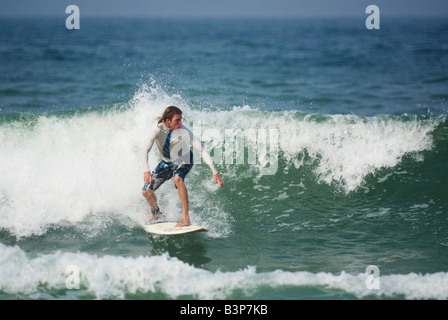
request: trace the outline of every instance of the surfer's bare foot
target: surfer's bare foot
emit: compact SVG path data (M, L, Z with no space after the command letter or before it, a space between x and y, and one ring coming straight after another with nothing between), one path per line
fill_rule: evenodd
M180 222L175 225L176 229L177 227L181 227L190 226L191 224L189 220L184 220L183 218Z

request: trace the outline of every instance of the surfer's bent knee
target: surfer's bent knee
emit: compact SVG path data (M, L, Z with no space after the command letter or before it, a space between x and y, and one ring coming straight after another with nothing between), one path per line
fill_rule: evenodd
M178 175L175 175L173 179L174 183L177 185L182 184L184 180L183 179L183 178Z
M154 190L142 190L142 194L145 198L146 197L149 195L154 194Z

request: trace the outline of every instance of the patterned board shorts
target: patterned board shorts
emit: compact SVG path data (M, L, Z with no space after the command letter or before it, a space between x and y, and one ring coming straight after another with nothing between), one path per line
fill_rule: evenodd
M146 182L141 190L151 190L155 191L166 181L172 178L173 176L178 175L183 179L185 179L185 177L191 169L193 167L193 163L188 164L182 163L180 164L168 163L161 161L153 171L152 174L152 180L148 186Z

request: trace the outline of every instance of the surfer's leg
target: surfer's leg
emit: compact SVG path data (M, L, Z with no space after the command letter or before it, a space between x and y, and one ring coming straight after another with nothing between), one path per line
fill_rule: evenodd
M151 214L147 216L149 220L156 220L160 218L166 218L165 216L160 210L157 204L157 201L154 190L143 190L142 193L150 205L151 209Z
M182 220L174 226L177 227L187 226L191 225L189 214L188 192L184 182L186 176L193 167L193 163L191 163L182 165L175 170L173 180L178 191L183 211L182 216ZM192 159L192 153L190 152L191 161Z
M150 220L157 219L161 216L164 217L163 213L160 210L157 203L157 199L155 195L155 191L166 181L170 179L173 175L172 164L166 163L162 161L155 168L152 173L152 178L149 185L145 183L142 189L142 194L148 202L151 208L152 214L149 218Z
M142 194L148 202L152 210L156 211L159 208L157 204L157 199L155 195L155 191L153 190L144 190L143 189Z
M149 185L145 184L142 190L142 194L145 198L149 204L151 208L152 214L148 216L149 220L159 219L161 215L163 217L165 216L161 213L157 203L157 199L155 195L155 191L168 179L172 176L168 166L161 162L152 173L152 179Z
M185 185L183 178L178 175L176 175L173 180L178 190L179 195L183 211L182 218L182 219L179 223L174 226L176 227L180 227L187 226L191 225L189 216L188 197L188 192Z

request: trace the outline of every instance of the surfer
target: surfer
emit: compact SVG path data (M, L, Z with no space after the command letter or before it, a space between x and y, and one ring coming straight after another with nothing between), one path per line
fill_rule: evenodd
M158 206L155 191L166 181L174 177L173 179L175 186L178 191L182 207L182 219L174 227L181 227L191 225L189 214L188 201L188 192L184 182L185 177L189 172L193 166L193 154L190 149L190 145L195 148L212 171L214 180L222 189L224 186L223 182L215 167L209 154L202 146L190 130L182 124L182 111L178 108L174 106L167 107L163 114L158 120L151 130L148 138L144 144L142 158L144 173L144 186L141 192L148 202L151 208L150 220L158 219L163 216ZM148 162L148 155L155 141L162 158L162 160L151 173Z

